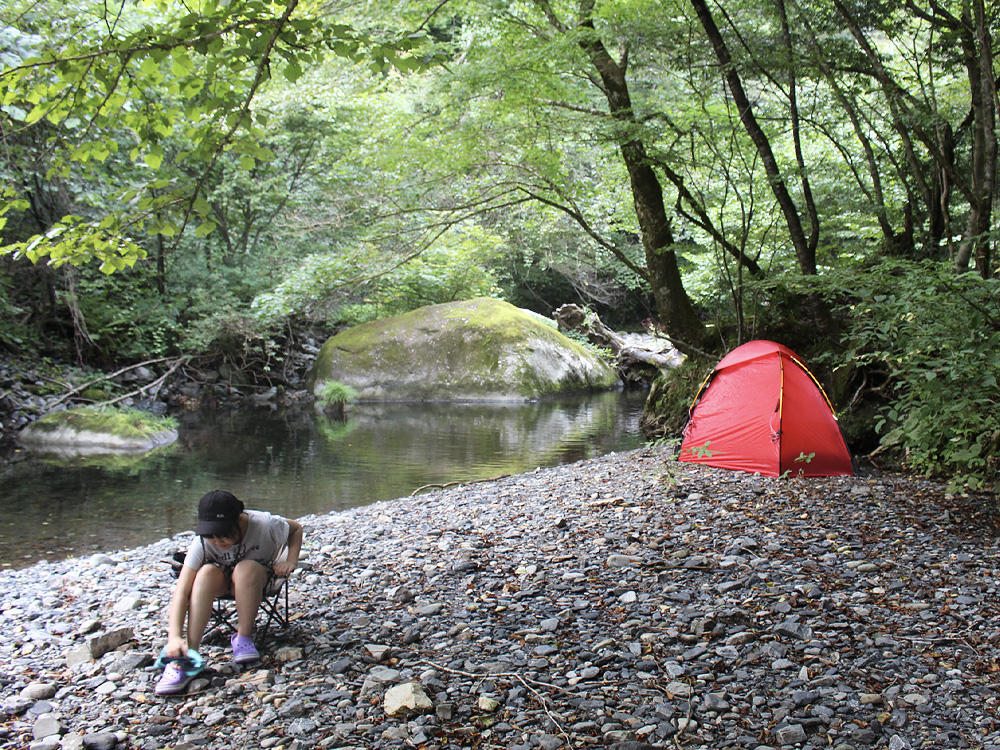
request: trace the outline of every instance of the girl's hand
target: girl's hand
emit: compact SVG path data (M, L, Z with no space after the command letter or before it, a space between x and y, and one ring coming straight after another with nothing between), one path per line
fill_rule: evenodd
M297 567L296 563L285 561L275 564L273 569L275 576L280 578L287 577Z
M166 648L166 656L169 658L187 658L188 646L186 639L182 637L172 637L168 637Z

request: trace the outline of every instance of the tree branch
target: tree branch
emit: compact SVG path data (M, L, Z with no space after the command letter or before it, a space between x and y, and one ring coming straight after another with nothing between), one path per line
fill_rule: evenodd
M526 190L526 192L531 198L551 207L558 209L570 217L590 236L601 246L608 250L624 265L630 270L649 284L649 276L647 270L637 265L630 259L614 244L605 239L596 231L579 211L534 192Z
M109 381L131 370L167 361L172 358L166 357L149 360L128 366L111 373L95 378L69 390L59 398L49 404L50 407L57 406L96 383ZM153 384L148 384L138 390L109 402L104 402L98 406L114 403L135 394L148 389ZM175 364L170 369L167 374L172 373L181 364L187 361L188 357L182 357L175 360ZM160 383L167 376L163 376L153 383Z

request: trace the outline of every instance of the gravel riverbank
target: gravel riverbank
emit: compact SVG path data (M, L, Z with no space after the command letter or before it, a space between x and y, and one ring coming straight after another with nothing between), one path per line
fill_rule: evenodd
M155 697L153 659L163 642L171 579L161 560L183 544L181 538L115 554L63 561L2 573L0 745L21 748L426 748L754 748L1000 748L1000 634L996 519L989 509L946 495L938 485L894 478L770 479L671 462L659 449L640 450L306 519L306 552L292 588L293 626L271 635L259 665L241 670L230 663L221 639L203 648L212 668L181 697Z

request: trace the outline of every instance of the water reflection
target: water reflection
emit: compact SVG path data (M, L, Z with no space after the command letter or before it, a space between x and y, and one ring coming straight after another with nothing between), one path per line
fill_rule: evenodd
M195 501L208 489L228 488L251 506L291 517L328 512L406 496L426 486L489 478L575 461L641 445L638 424L645 393L605 394L529 404L357 404L344 423L303 409L284 413L258 410L216 415L183 414L177 443L143 458L106 456L56 460L35 455L4 470L0 498L0 567L19 567L40 560L139 546L193 527Z

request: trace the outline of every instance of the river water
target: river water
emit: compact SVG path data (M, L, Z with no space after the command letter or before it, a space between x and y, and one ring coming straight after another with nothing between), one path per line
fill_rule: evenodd
M223 414L182 413L179 440L172 446L142 457L105 456L66 458L33 455L4 469L0 479L0 568L18 568L41 561L142 546L194 527L198 498L211 489L229 489L250 507L294 518L400 498L439 485L514 474L638 447L643 443L638 427L646 392L614 392L526 404L381 403L352 405L345 421L334 420L305 408L289 411L255 409Z

